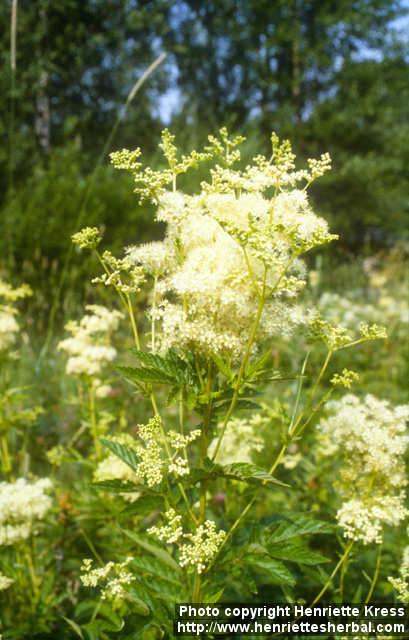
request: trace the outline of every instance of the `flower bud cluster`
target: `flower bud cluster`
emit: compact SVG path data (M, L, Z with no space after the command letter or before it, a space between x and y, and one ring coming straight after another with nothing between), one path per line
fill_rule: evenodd
M195 568L198 574L203 572L208 564L216 554L226 535L225 531L221 530L217 531L215 522L207 520L201 525L199 525L193 533L184 533L182 525L182 517L176 513L174 509L169 509L165 514L166 524L159 526L153 526L147 532L168 544L178 544L179 552L179 563L182 567L187 566Z
M102 260L106 270L101 276L96 277L91 281L94 283L101 283L107 286L113 286L120 292L126 295L138 292L145 278L144 273L142 268L138 266L127 256L123 258L117 258L109 251L105 251L102 256Z
M101 241L102 237L98 228L94 227L85 227L78 232L72 235L71 237L73 244L77 245L79 248L92 250L96 248Z
M138 440L127 434L112 437L111 440L125 445L137 455L138 463L134 470L113 454L109 454L98 464L94 476L95 481L118 479L138 483L146 483L149 487L153 487L161 483L166 473L172 473L178 477L188 474L190 470L188 465L186 447L200 436L201 431L197 429L185 435L170 430L166 435L168 447L166 452L165 438L160 417L155 416L146 423L138 425ZM127 497L133 499L134 493Z
M166 524L159 526L154 526L148 529L148 533L155 536L161 541L167 544L173 544L179 541L183 536L182 517L176 513L174 509L170 509L165 512Z
M322 319L318 312L313 312L310 322L310 332L312 338L323 342L329 350L334 351L347 347L353 344L361 343L369 341L387 338L386 328L376 324L360 323L358 335L340 324L333 324L327 320Z
M92 569L93 560L89 559L84 559L81 569L83 573L80 578L83 585L87 587L101 587L101 599L115 603L119 603L125 599L127 594L126 587L131 584L134 580L133 574L126 569L133 558L129 557L121 563L108 562L104 567Z
M199 525L194 533L190 534L185 534L185 538L189 539L189 543L180 546L180 551L179 562L181 566L190 566L195 568L198 574L201 574L217 552L226 535L225 531L221 530L217 531L215 521L206 520L203 525Z
M359 380L359 374L351 370L344 368L341 374L338 373L334 374L330 381L333 386L341 386L345 388L350 389L353 383Z

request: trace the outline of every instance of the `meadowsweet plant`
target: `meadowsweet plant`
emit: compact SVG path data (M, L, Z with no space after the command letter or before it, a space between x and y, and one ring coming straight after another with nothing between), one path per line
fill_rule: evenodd
M151 414L132 436L101 439L107 452L94 473L101 491L115 491L120 501L127 492L136 498L124 510L134 516L133 527L122 532L133 543L132 562L119 557L119 573L125 576L118 586L124 614L134 611L136 597L144 623L163 630L169 627L173 601L217 601L226 590L231 598L240 583L251 590L257 574L268 582L279 583L290 601L296 581L286 562L315 566L327 560L308 547L302 535L329 532L330 526L305 513L274 514L257 527L248 525L264 500L276 495L284 506L286 492L291 491L291 473L300 461L302 438L313 430L326 403L358 383L358 373L345 367L336 370L337 352L387 337L384 327L363 321L352 327L332 322L315 307L307 308L299 299L308 279L305 254L336 239L325 220L314 212L307 188L331 168L328 154L307 162L306 168L298 169L290 143L271 135L271 152L266 156L259 155L243 166L240 153L241 136L231 138L224 127L202 150L181 156L170 131L164 130L160 146L165 161L162 169L143 167L141 150L115 152L110 156L115 167L132 173L137 197L155 204L157 221L165 224L164 240L125 247L124 258L100 251L101 236L96 228L86 228L72 237L76 246L93 251L103 271L93 282L114 288L129 320L134 344L131 364L117 369L150 403ZM362 509L368 482L378 493L374 502L364 504L373 519L364 527L351 507L354 497L346 494L336 519L348 538L377 543L386 522L397 524L404 516L402 457L407 443L403 431L403 411L371 398L363 405L347 396L339 404L357 413L368 430L371 412L382 411L382 417L373 422L376 434L369 452L364 448L364 436L351 426L347 436L355 465L342 473L345 486L361 464L365 478L356 487ZM276 369L275 349L296 335L303 335L306 348L299 373ZM200 166L209 173L195 194L184 191L184 175ZM87 564L83 583L95 587L117 565L111 564L94 572ZM333 447L342 449L348 427L345 419L334 433ZM322 360L318 368L309 365L312 349ZM337 567L318 595L318 600L331 586ZM329 422L323 423L320 434L331 432ZM284 388L291 390L285 401L280 401ZM390 450L383 448L384 438L391 440ZM316 573L318 590L322 574ZM393 504L400 511L392 517ZM286 480L276 477L284 470Z

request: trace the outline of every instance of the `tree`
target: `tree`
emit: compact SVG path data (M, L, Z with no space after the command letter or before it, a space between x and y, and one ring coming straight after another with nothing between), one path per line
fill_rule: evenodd
M101 149L101 145L134 83L158 54L158 43L156 37L162 27L154 2L77 0L19 0L17 13L16 64L13 89L11 73L4 73L1 78L2 112L15 112L14 120L4 124L1 134L10 138L14 168L23 172L56 144L75 139L78 145L96 155ZM145 140L155 118L152 114L152 102L164 83L159 74L150 80L150 89L139 94L137 103L133 107L133 124L138 121L138 135ZM9 46L11 7L11 2L0 5L0 16L3 36L0 46L0 57L3 69L10 69L10 53ZM6 162L5 154L0 159L2 164Z
M171 29L166 32L164 39L167 46L173 52L178 70L178 82L183 100L182 115L207 126L219 125L228 118L238 127L257 116L264 132L271 130L272 126L287 131L302 123L320 101L334 90L338 69L364 49L383 51L390 23L404 12L398 0L340 0L248 0L205 3L195 0L183 0L168 10L167 19Z
M370 241L380 244L396 242L399 237L409 237L409 181L407 171L409 163L409 88L406 80L409 74L409 63L404 54L396 52L394 56L382 61L369 60L346 64L337 75L337 94L321 103L310 118L306 136L309 148L324 148L329 150L334 159L334 171L323 180L319 191L315 194L319 201L320 209L332 218L337 229L350 246L358 246Z

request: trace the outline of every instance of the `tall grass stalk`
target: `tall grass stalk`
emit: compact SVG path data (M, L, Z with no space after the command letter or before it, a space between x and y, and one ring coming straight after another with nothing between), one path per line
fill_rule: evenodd
M74 231L79 230L81 226L86 212L86 208L94 187L97 173L103 162L111 146L119 126L126 116L128 110L133 100L141 88L148 79L166 58L166 54L163 53L151 63L134 85L128 95L125 102L119 111L115 122L106 140L92 172L81 204L75 224ZM62 290L67 278L69 265L72 257L73 249L73 245L70 243L63 263L59 281L55 289L51 307L45 341L38 358L37 367L39 366L49 347L52 339L56 315L60 300Z
M8 187L9 195L12 194L14 186L14 166L15 162L14 145L15 116L16 86L17 56L17 24L18 0L12 0L11 8L10 27L10 108L8 132L8 148L9 152L8 165ZM13 253L11 227L9 220L6 225L8 240L8 247L9 257L11 260Z

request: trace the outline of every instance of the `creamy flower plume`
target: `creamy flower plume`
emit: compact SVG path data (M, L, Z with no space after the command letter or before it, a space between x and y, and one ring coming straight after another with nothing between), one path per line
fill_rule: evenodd
M341 461L340 478L335 487L344 501L337 514L337 518L345 536L354 540L361 540L364 544L381 542L385 525L397 526L408 514L404 504L405 495L404 491L407 481L404 457L409 441L406 431L406 423L409 418L409 405L392 407L389 402L380 400L369 394L362 400L352 394L347 394L340 400L329 403L330 416L319 423L321 452L323 456L336 455Z
M239 145L244 140L240 137L230 139L226 130L222 129L217 137L210 136L208 145L203 153L196 153L179 159L173 136L164 131L161 147L170 168L160 172L140 169L139 157L136 165L130 151L114 155L113 162L120 168L127 168L134 174L138 193L153 200L157 205L157 219L167 224L165 241L127 248L127 257L156 279L151 314L152 324L159 323L156 346L164 350L173 347L181 351L194 349L205 354L221 354L238 359L246 350L261 298L263 305L258 322L258 341L273 335L289 334L302 320L293 302L305 283L299 256L312 248L331 241L335 236L329 233L327 223L312 211L305 188L311 182L329 169L329 156L310 162L307 170L295 171L294 156L288 141L280 142L272 135L273 160L258 156L243 170L233 168L240 159ZM212 168L210 183L203 182L200 194L188 195L176 189L177 176L205 160L224 161Z
M85 308L92 313L86 314L79 322L71 321L64 327L72 335L59 343L58 348L66 352L69 356L66 368L67 373L71 375L81 375L96 376L100 374L105 366L114 360L117 352L110 342L111 335L118 327L122 314L117 311L111 311L100 305L89 305Z
M12 483L4 482L0 482L0 545L13 545L28 538L33 532L37 523L43 519L52 505L52 500L47 493L52 487L51 481L47 478L41 479L34 482L30 483L24 478L19 478L16 482Z

